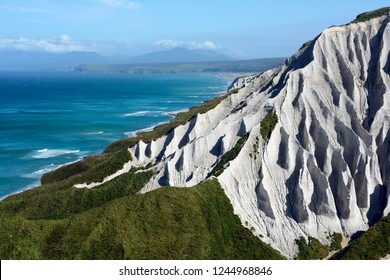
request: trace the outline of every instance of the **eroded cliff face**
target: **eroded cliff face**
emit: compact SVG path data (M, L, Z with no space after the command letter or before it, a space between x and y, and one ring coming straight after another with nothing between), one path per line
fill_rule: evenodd
M230 151L241 137L249 133L248 139L236 158L228 163L218 178L242 223L262 239L289 257L296 255L297 249L294 240L302 236L312 236L327 244L330 233L338 232L350 236L367 228L390 211L389 197L390 193L390 51L390 16L384 16L365 22L330 28L326 30L278 68L253 76L237 80L233 86L238 92L228 96L215 108L203 114L199 114L186 124L178 127L165 136L149 143L140 142L129 150L133 156L132 166L144 166L152 164L156 174L141 192L146 192L164 186L190 187L210 177L210 173L226 152ZM262 120L271 112L276 112L279 121L267 141L260 134ZM119 174L129 169L125 166Z

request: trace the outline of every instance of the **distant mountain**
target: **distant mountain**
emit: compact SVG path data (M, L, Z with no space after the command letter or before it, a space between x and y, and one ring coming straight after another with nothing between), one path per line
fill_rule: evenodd
M8 52L0 52L0 69L35 69L58 68L71 67L81 64L112 63L117 62L119 58L106 57L99 54L95 52L79 52L59 53L37 52L10 51Z
M173 63L194 62L217 61L228 61L234 59L211 50L192 50L178 47L170 50L147 53L143 55L128 57L118 55L110 56L104 56L94 52L77 52L77 51L66 53L29 52L17 51L0 52L0 69L37 69L58 68L62 69L67 68L72 68L76 66L88 64L92 65L97 64L126 64L149 63Z
M231 57L224 55L218 53L212 50L196 49L189 49L181 47L178 47L168 50L148 53L143 55L131 57L128 61L128 63L171 63L194 62L217 61L221 61L234 60Z
M284 58L262 58L264 59L240 60L216 61L202 62L187 62L165 63L137 63L115 64L83 64L75 68L76 71L85 72L115 72L132 74L135 73L139 74L158 73L216 73L220 72L229 73L255 73L264 71L275 67L283 62Z

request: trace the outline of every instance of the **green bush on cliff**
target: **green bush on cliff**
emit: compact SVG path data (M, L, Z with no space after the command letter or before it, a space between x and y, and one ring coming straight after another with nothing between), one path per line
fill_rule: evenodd
M314 260L323 259L328 255L329 251L330 250L317 239L310 236L307 243L305 237L301 237L301 238L295 241L298 246L299 252L297 256L296 255L296 259L301 260Z
M270 137L273 130L278 122L278 117L275 111L271 113L269 113L261 122L261 128L260 133L262 137L265 141L268 141L269 137Z
M336 251L342 249L341 243L342 241L342 234L338 233L334 233L330 236L331 238L331 242L329 247L331 251L332 250Z
M211 176L219 176L223 171L225 167L224 166L229 162L235 159L238 155L245 144L249 136L249 133L239 139L234 147L229 151L224 154L218 163L209 174Z
M75 175L80 175L77 183L85 183L98 182L103 181L104 178L110 175L123 168L123 165L132 159L131 155L127 149L122 149L111 153L103 154L99 155L91 156L81 161L72 164L66 165L58 169L43 175L41 179L42 184L46 184L61 181L69 178Z
M378 9L370 12L366 12L359 15L356 18L352 23L355 23L367 21L374 18L389 14L390 12L390 7L383 7L385 8Z

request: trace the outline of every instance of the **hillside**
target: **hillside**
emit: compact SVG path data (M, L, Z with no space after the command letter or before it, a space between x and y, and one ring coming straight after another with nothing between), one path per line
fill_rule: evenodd
M360 236L358 239L354 240L351 244L341 251L334 255L332 259L338 259L361 260L371 260L380 259L389 254L390 242L390 216L386 216Z
M242 60L217 61L209 62L171 63L145 63L123 64L89 64L79 65L76 69L76 71L85 72L116 72L129 74L136 73L148 74L151 73L216 73L220 72L231 73L255 73L267 70L275 67L281 63L284 59L282 58L266 58L262 59Z
M107 147L105 153L59 169L42 177L42 186L8 198L0 203L1 240L7 240L0 248L2 258L93 258L212 259L259 258L280 259L282 255L292 259L325 258L331 248L339 248L339 239L343 236L356 239L334 258L381 258L390 252L387 215L390 211L390 95L390 10L386 9L365 14L358 22L329 28L305 45L293 56L277 67L255 75L236 79L227 93L180 114L172 121L134 138L120 140ZM374 239L381 247L372 246Z
M9 52L0 52L0 70L26 70L57 69L71 69L80 64L103 63L115 62L117 60L109 57L102 56L95 52L83 52L77 51L66 53L31 52L25 51L15 51Z
M134 56L127 59L129 63L174 63L193 62L216 61L221 61L234 60L231 57L217 53L216 51L203 49L189 49L182 47L177 47L167 50L147 53L139 56Z
M238 217L234 215L231 204L216 181L207 181L191 189L173 188L165 188L143 195L135 195L136 191L153 175L149 172L138 174L130 172L103 186L90 190L75 189L61 184L48 186L43 189L38 188L26 193L20 198L9 199L1 204L0 234L1 238L0 251L0 259L282 259L283 257L276 251L256 238L248 229L242 227Z

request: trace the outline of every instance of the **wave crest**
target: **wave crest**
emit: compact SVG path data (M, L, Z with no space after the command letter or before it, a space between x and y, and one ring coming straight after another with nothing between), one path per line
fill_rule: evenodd
M32 157L38 159L44 159L49 158L56 157L67 154L75 154L80 153L80 150L76 150L58 149L49 149L45 148L45 149L38 150L32 154Z

